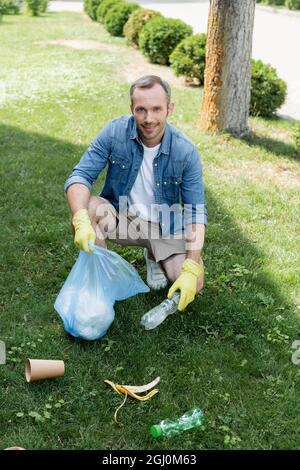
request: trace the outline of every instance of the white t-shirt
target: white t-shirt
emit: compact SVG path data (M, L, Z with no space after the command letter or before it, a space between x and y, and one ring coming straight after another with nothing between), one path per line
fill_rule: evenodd
M151 222L158 222L159 220L158 214L152 209L151 213L151 205L155 204L154 191L153 161L159 152L160 144L150 148L143 145L144 151L143 159L137 177L128 197L128 202L129 206L128 208L129 212Z

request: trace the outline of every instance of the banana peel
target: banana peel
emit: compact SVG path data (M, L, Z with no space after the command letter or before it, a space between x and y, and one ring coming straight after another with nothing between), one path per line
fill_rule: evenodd
M141 401L145 401L157 394L159 390L154 388L160 381L160 377L158 377L149 383L141 386L136 386L116 384L113 382L108 380L104 380L104 382L111 386L118 394L126 396L121 404L116 410L114 414L114 419L116 423L120 424L117 419L117 415L120 410L125 404L128 396L130 396L135 399ZM145 392L149 392L144 395L139 394Z

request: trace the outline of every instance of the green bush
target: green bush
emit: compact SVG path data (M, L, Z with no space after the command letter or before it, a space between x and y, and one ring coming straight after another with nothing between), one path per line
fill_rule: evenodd
M123 30L124 26L128 20L129 17L135 10L140 9L140 6L134 3L121 3L116 5L108 11L104 19L104 24L107 31L113 36L123 36Z
M183 75L187 81L197 81L199 85L203 85L204 81L205 58L206 38L206 34L203 33L192 36L186 38L180 42L170 56L170 63L172 68L177 76Z
M97 10L100 5L102 2L102 0L84 0L84 10L92 20L96 21L97 19Z
M287 92L287 86L285 82L278 77L276 69L267 64L265 64L259 60L252 60L251 69L251 91L250 110L250 114L256 116L271 117L280 106L284 103Z
M144 54L149 58L152 63L164 64L169 64L169 59L170 55L178 44L185 38L192 35L192 28L181 20L156 16L146 23L139 36L139 46Z
M47 8L48 1L46 0L25 0L27 7L28 12L33 16L37 16L41 13L45 12Z
M151 19L156 16L161 16L161 14L154 10L142 8L133 12L130 16L124 27L123 32L124 35L127 39L127 43L138 46L139 35L141 31L147 22Z
M40 7L40 11L41 13L45 13L47 11L48 5L48 0L41 0Z
M295 126L293 132L293 136L296 147L300 150L300 121L298 121Z
M280 6L285 4L285 0L265 0L264 3L266 3L268 5Z
M96 12L98 22L104 22L105 17L109 10L118 4L123 3L121 4L125 3L121 0L102 0L101 3L97 9L97 14Z
M20 9L19 4L17 0L0 0L0 16L3 15L14 15L19 13Z
M287 8L289 8L291 10L300 10L300 0L286 0L285 4Z
M3 0L0 0L0 22L2 21L2 17L5 13L6 15L6 9L5 4Z

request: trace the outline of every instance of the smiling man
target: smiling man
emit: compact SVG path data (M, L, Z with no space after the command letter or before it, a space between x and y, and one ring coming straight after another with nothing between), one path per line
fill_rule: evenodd
M72 216L76 247L90 253L89 241L106 248L106 239L122 245L143 246L147 269L147 282L150 288L155 289L165 288L168 282L172 283L168 293L170 299L176 290L180 290L179 310L184 310L204 285L204 268L201 256L204 240L206 217L201 161L195 146L187 136L166 121L172 113L175 105L171 102L171 91L168 83L157 76L148 75L141 78L132 84L130 91L132 116L122 116L113 120L99 133L65 183L65 189L69 206ZM107 172L104 186L99 196L91 195L92 186L106 166Z

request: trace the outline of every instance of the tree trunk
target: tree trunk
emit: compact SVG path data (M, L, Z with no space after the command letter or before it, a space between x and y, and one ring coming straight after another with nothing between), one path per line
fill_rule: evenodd
M249 132L248 120L250 96L252 40L255 6L255 0L210 0L206 54L206 61L203 104L200 119L200 127L206 131L228 131L238 136Z

